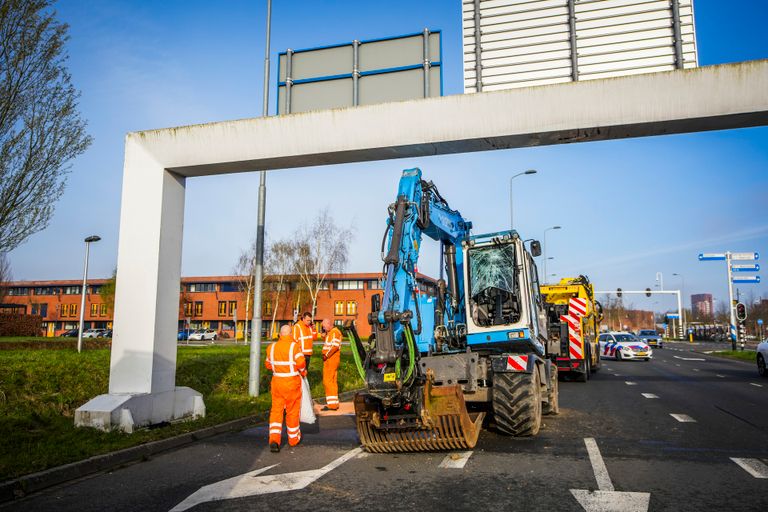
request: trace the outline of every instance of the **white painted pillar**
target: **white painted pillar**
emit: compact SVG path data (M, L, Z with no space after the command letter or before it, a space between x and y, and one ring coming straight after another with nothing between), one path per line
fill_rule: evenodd
M110 368L109 394L96 397L78 409L75 418L76 425L109 429L118 427L131 431L134 427L205 414L201 395L193 390L175 386L182 239L185 187L185 178L165 170L137 141L140 135L132 133L127 137L123 181L113 335Z

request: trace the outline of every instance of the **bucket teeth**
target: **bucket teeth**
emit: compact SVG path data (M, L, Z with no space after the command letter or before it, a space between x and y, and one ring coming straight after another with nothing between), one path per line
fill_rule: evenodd
M436 426L430 429L398 430L389 431L376 428L368 420L358 419L357 428L362 446L367 452L381 453L473 449L476 443L483 417L480 413L471 424L476 427L473 432L467 432L462 429L460 418L456 416L440 416L435 419Z

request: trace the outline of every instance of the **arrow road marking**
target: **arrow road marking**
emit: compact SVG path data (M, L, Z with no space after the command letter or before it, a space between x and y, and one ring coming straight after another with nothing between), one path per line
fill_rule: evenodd
M731 457L731 460L737 464L748 473L755 478L764 479L768 479L768 466L758 459L744 458L735 458Z
M570 492L586 512L647 512L651 493L625 492L615 491L604 462L595 440L591 438L585 438L584 440L599 490L595 491L571 489Z
M706 359L702 358L689 358L677 356L672 356L675 358L680 360L689 361L706 361Z
M684 414L678 414L670 413L670 417L671 416L679 422L696 422L696 420L689 416Z
M466 451L464 452L452 453L447 455L442 461L439 465L440 468L463 469L473 452L471 451Z
M348 460L362 453L362 448L355 448L320 469L273 475L261 476L256 476L276 466L276 465L269 466L202 487L173 508L170 512L179 512L187 510L201 503L237 498L303 489Z
M643 397L647 398L648 399L656 399L660 398L656 395L651 393L641 393Z

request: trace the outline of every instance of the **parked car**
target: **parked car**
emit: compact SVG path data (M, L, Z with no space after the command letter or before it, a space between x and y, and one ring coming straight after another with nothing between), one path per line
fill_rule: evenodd
M63 337L77 337L78 335L78 329L71 329L64 332L59 336Z
M111 329L104 329L101 337L106 338L112 338L113 334L113 330Z
M99 338L104 336L105 329L87 329L87 330L83 332L83 338Z
M766 368L766 362L768 362L768 339L766 339L759 344L758 345L756 351L757 352L756 359L758 371L759 375L763 377L768 377L768 371Z
M648 329L640 329L637 335L638 338L643 341L651 347L655 347L660 349L663 348L663 341L661 337L656 330Z
M179 330L177 336L177 341L183 341L187 340L190 333L190 331L185 329L186 330Z
M604 333L599 336L600 353L602 358L613 358L617 360L623 360L642 359L648 362L652 357L652 350L650 346L632 334L627 332L610 332Z
M189 337L189 341L203 341L208 340L215 341L218 337L217 331L210 329L197 330L192 333Z

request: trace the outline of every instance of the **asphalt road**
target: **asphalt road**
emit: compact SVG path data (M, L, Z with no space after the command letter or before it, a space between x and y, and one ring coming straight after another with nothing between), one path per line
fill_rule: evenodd
M361 510L390 512L397 509L496 510L616 510L761 510L768 507L768 381L758 376L754 365L690 352L687 344L671 344L648 362L605 361L602 369L587 383L561 382L561 415L545 418L545 427L536 438L513 439L485 430L472 453L419 453L388 455L359 453L352 416L321 417L319 433L307 434L301 446L274 454L268 452L265 427L218 436L140 463L59 486L0 508L19 510L61 510L160 511L179 510L210 511L305 510L320 511ZM581 506L577 498L598 503Z

